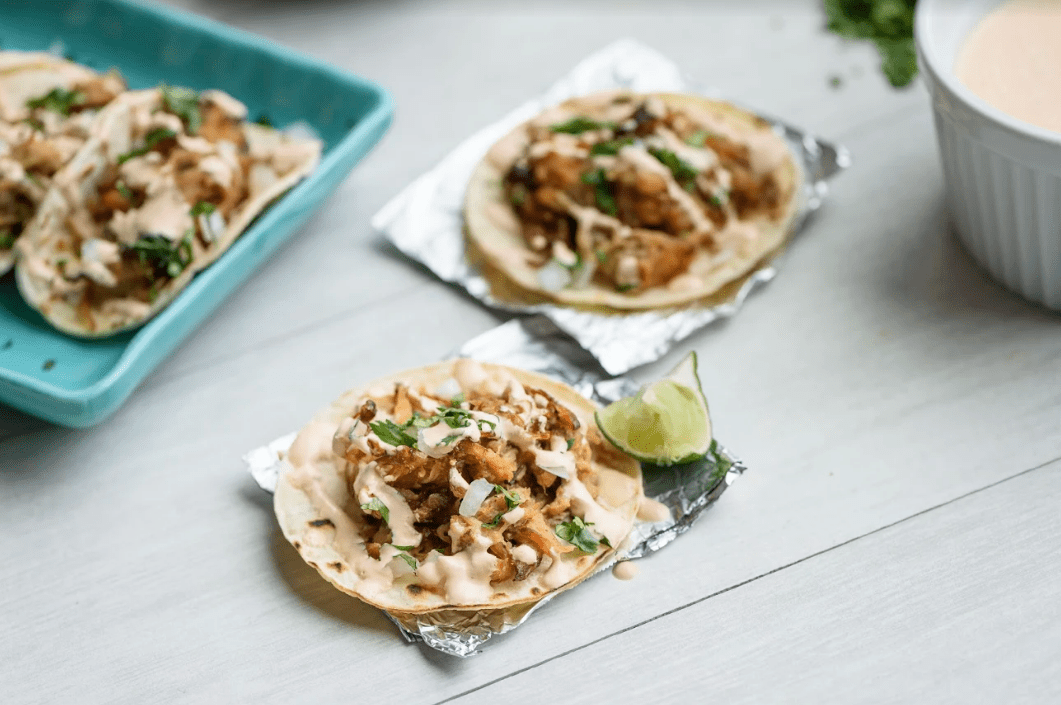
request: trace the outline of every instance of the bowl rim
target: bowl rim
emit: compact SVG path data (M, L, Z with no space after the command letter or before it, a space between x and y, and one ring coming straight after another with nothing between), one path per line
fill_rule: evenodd
M935 82L971 109L998 127L1022 137L1034 140L1051 147L1061 147L1061 133L1043 128L1015 117L990 104L967 87L957 78L953 66L947 64L939 54L938 48L930 39L929 33L932 24L944 20L940 10L946 6L955 6L954 0L919 0L915 13L915 24L914 28L915 42L925 70Z

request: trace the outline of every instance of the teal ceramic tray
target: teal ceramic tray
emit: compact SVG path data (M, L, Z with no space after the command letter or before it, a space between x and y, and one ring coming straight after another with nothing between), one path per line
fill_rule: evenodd
M325 142L324 158L316 171L267 210L222 258L200 274L168 308L139 330L102 341L83 341L59 334L20 299L11 274L0 279L0 401L64 426L88 426L99 422L119 407L135 387L288 237L292 235L388 129L392 113L391 99L380 87L252 35L190 14L124 0L0 0L0 48L37 51L59 46L70 58L102 71L116 66L134 89L166 82L200 89L219 88L247 103L252 119L264 114L278 128L300 120L312 126Z

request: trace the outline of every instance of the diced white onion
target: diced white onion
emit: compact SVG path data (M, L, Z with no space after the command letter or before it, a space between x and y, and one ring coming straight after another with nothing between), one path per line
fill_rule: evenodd
M539 269L537 275L540 285L546 290L552 292L557 292L563 289L570 284L572 278L571 273L568 269L555 260L551 260Z
M549 467L539 465L540 468L563 479L568 479L570 475L566 468L557 466L553 466Z
M459 508L459 515L470 517L473 516L478 512L486 498L493 492L494 488L493 484L484 479L480 478L471 482Z
M450 377L441 384L438 387L435 391L435 396L445 399L451 399L462 392L459 382L454 378Z
M308 123L302 120L300 120L290 124L280 131L288 137L299 141L308 140L320 140L320 137L316 130Z

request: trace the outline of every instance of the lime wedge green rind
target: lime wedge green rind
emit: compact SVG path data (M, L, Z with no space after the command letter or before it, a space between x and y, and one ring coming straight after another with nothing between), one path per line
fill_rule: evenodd
M665 466L687 463L701 458L708 452L712 440L711 427L707 404L697 374L696 352L689 355L664 378L641 389L637 395L619 400L596 413L597 426L612 444L642 462Z

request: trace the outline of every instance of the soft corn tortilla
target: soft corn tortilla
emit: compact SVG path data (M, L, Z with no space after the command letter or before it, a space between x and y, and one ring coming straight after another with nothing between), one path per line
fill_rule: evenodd
M803 174L789 148L764 120L730 104L685 94L648 94L640 97L657 97L670 107L685 111L694 117L697 112L708 114L745 136L772 141L784 149L788 157L773 173L783 196L781 216L773 220L762 216L753 221L759 235L744 252L714 254L701 250L681 278L681 286L648 288L639 292L624 293L593 280L583 288L567 287L555 292L544 288L538 278L539 268L531 264L533 254L522 237L518 217L506 199L502 185L505 175L528 142L525 123L501 139L477 166L470 180L465 199L464 214L471 259L480 261L485 275L491 279L495 293L506 299L534 303L544 300L572 306L619 311L651 310L686 305L711 298L725 287L727 298L733 294L726 285L738 280L764 265L781 250L793 231L802 203ZM561 122L576 116L599 118L602 103L617 93L609 92L570 100L547 111L551 122Z
M543 390L577 416L584 430L596 429L594 418L595 405L569 387L544 376L521 370L465 360L447 362L395 374L348 392L322 411L300 432L286 456L289 466L278 482L273 505L283 534L307 563L340 590L388 612L397 617L430 614L432 619L444 624L476 622L496 626L548 595L574 586L594 572L598 565L613 558L614 550L604 550L593 556L580 555L569 560L580 560L576 577L555 590L545 590L529 577L524 581L499 584L492 600L483 604L451 604L427 590L413 592L397 583L383 590L362 577L365 561L377 562L367 554L353 516L346 508L357 502L349 494L345 474L346 461L332 452L332 438L341 422L369 398L380 400L393 394L395 383L402 382L414 389L434 390L456 376L457 365L481 365L488 378L502 383L509 378ZM629 495L612 510L621 517L628 534L643 496L639 463L609 448L601 455L610 459L608 467L593 464L622 486L629 485Z
M19 258L15 273L18 287L25 300L59 330L75 336L93 338L110 336L142 325L172 302L196 275L222 255L269 204L295 185L315 168L319 159L319 149L256 196L245 201L233 213L223 232L178 275L159 288L153 301L146 303L130 298L109 298L107 308L90 308L88 318L75 300L63 296L60 262L78 254L74 250L75 237L66 222L79 209L85 209L88 200L97 189L107 166L132 149L131 111L137 105L161 104L161 94L153 89L126 93L102 110L98 116L93 136L69 165L56 175L55 183L17 243ZM261 138L267 128L244 122L244 130Z
M77 83L97 77L96 71L45 52L0 51L0 119L13 123L30 117L27 101L43 96L55 88L69 89Z

